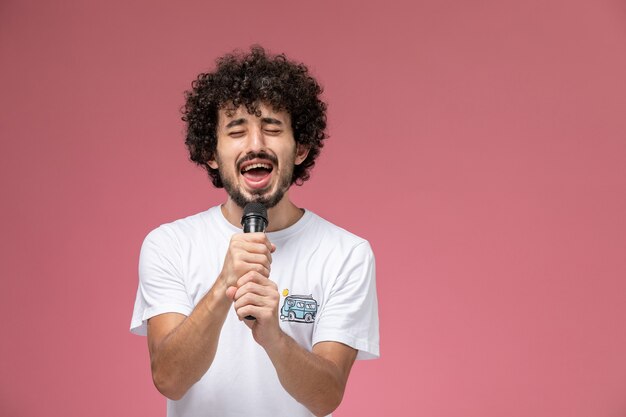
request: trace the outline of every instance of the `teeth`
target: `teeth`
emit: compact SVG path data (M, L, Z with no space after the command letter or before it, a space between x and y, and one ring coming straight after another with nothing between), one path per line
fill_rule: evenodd
M246 172L252 169L257 168L264 168L268 170L271 170L271 166L267 164L257 163L255 164L253 164L249 165L242 169L242 172Z

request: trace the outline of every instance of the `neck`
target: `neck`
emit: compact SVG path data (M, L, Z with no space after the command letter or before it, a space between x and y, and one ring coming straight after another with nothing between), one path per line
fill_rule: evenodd
M268 222L267 233L284 229L296 223L302 216L304 212L290 201L287 192L280 202L268 210ZM222 212L228 222L241 229L241 219L243 215L243 208L240 207L233 201L229 198L221 207Z

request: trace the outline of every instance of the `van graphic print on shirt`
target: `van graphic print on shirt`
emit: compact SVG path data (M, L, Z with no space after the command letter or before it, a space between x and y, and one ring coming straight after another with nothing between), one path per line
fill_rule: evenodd
M284 321L291 321L309 323L313 323L316 317L318 306L317 301L310 295L288 295L288 290L283 290L283 295L287 297L284 300L283 305L280 311L280 319Z

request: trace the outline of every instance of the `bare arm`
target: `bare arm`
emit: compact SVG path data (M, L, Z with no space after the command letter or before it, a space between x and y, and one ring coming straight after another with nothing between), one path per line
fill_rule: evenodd
M174 400L180 399L208 370L215 356L221 330L232 302L226 295L226 289L235 284L242 276L268 279L272 247L262 233L257 234L236 234L231 240L221 273L212 287L196 306L188 317L177 313L168 313L156 316L148 320L148 341L153 381L158 390L167 397Z
M252 322L243 320L252 329L253 337L266 351L276 370L281 384L292 397L305 406L315 415L322 416L329 414L338 407L342 400L349 374L357 354L355 349L338 342L321 342L316 344L310 353L280 329L277 316L279 296L275 283L268 279L247 276L240 279L238 289L229 289L227 293L236 300L234 306L240 319L252 314L257 319Z
M333 412L341 403L350 371L356 357L357 351L349 346L336 342L321 342L315 345L312 352L308 352L290 337L284 334L284 339L271 347L265 348L276 369L280 382L293 398L305 406L316 416L325 416Z
M156 316L148 320L148 343L153 381L157 389L165 396L174 400L180 399L194 383L198 381L210 366L216 353L220 332L228 312L231 302L225 296L225 290L219 280L203 298L188 317L177 313L168 313Z

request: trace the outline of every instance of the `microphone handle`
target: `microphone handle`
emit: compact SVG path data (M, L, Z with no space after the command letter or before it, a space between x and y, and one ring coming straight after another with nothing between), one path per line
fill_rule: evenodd
M243 227L243 233L249 233L264 232L266 227L265 220L259 217L255 216L250 216L245 220Z
M266 227L265 219L259 216L248 216L245 220L243 227L244 233L249 233L264 232ZM256 320L255 316L249 315L244 318L247 320Z

